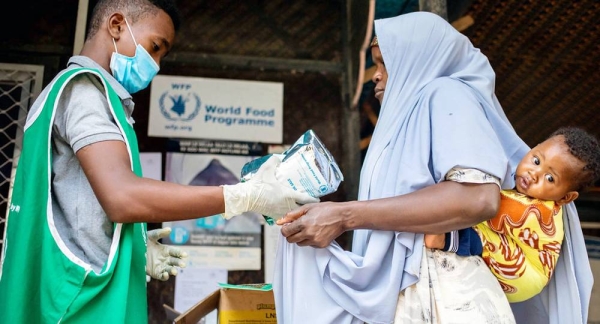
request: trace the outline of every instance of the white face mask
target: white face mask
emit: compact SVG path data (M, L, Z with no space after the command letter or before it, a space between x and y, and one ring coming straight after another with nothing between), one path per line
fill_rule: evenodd
M159 70L159 66L150 55L145 48L136 42L127 20L125 19L126 24L136 47L135 54L132 58L118 53L115 41L113 37L113 43L115 47L115 52L111 55L110 67L113 77L130 93L135 93L147 87Z

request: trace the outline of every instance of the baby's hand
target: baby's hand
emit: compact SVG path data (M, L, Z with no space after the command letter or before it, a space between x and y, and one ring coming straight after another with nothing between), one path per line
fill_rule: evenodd
M425 245L427 248L434 249L443 249L445 245L445 234L425 234Z

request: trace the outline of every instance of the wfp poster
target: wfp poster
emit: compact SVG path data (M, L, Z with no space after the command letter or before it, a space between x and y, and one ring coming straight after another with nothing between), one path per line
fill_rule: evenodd
M178 76L158 75L153 79L150 89L150 103L148 136L176 138L198 138L215 140L246 141L277 144L282 142L283 136L283 83L259 81L222 79Z
M264 219L261 214L251 213L244 213L227 220L220 215L215 215L203 218L163 223L163 227L171 227L172 231L169 238L163 239L163 243L179 246L189 253L188 263L190 267L203 267L220 268L230 270L261 270L261 232ZM214 186L238 183L242 168L244 164L262 155L262 146L257 143L216 141L204 140L169 140L165 166L165 180L171 182L187 185L206 186Z

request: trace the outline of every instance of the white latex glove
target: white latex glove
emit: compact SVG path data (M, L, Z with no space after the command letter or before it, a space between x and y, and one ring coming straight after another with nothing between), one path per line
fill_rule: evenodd
M164 228L148 231L147 236L147 251L146 255L147 259L146 266L146 273L151 277L163 281L168 280L170 275L177 275L177 271L176 267L184 268L186 265L183 259L187 257L187 253L176 247L162 244L158 242L158 240L168 236L171 232L171 227L166 227Z
M296 191L286 184L278 181L275 176L276 168L282 162L279 158L272 156L263 164L252 178L245 182L232 185L223 185L225 208L224 218L229 219L234 216L241 214L248 211L259 213L276 219L280 218L288 212L304 204L317 202L320 200L307 194Z

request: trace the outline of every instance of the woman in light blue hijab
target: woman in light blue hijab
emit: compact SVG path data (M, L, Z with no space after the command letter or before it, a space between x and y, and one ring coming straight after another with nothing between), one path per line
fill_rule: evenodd
M285 324L308 323L476 322L483 323L521 323L586 323L592 282L591 272L575 207L569 203L565 215L565 241L552 282L541 294L529 301L513 306L515 319L497 282L479 257L462 258L450 253L423 249L423 233L438 233L464 228L495 216L498 207L500 187L506 189L514 187L513 175L517 164L529 148L515 133L494 94L495 74L486 57L446 21L431 13L418 12L374 21L378 44L372 50L378 69L374 76L376 96L382 103L380 115L361 173L359 201L340 203L323 203L307 205L289 214L283 222L297 219L283 227L277 255L274 284L278 321ZM352 252L344 250L333 240L346 230L355 230Z

